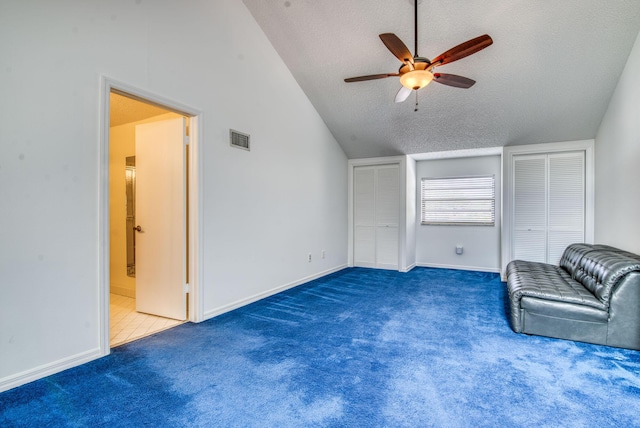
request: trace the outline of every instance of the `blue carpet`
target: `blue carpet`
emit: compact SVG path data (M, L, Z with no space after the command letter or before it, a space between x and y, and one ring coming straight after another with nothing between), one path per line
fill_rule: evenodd
M0 426L79 426L328 427L473 427L487 426L618 427L640 426L640 352L512 333L506 317L505 286L496 274L439 269L417 268L408 273L353 268L342 271L199 324L187 324L114 349L110 356L0 394Z

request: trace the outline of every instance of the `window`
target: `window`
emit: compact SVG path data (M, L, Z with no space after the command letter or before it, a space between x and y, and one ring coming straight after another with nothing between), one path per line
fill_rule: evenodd
M491 226L495 225L495 176L485 176L440 178L421 178L421 222L425 225L484 225Z

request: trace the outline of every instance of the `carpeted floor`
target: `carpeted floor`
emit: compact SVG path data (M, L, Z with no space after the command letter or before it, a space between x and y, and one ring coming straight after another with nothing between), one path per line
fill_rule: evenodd
M496 274L439 269L417 268L408 273L353 268L342 271L200 324L185 324L113 350L110 356L0 394L0 426L94 426L315 427L478 427L482 426L617 427L640 426L640 352L512 333L505 314L505 287Z

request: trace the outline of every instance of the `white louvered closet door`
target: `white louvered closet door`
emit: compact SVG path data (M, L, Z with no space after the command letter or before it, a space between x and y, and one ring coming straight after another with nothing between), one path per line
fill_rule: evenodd
M362 267L375 267L376 261L375 253L376 243L376 228L375 211L376 205L375 180L376 172L374 167L355 167L354 173L354 265Z
M354 168L354 249L354 266L390 269L398 269L399 263L398 257L399 243L399 185L399 165L383 165L381 166L364 166Z
M529 155L514 157L513 168L514 183L513 187L513 230L512 259L517 259L541 262L545 262L546 256L546 155Z
M584 242L585 236L585 156L583 151L562 153L526 155L514 156L513 169L513 180L512 259L518 259L557 264L565 248L571 243Z
M399 213L399 169L398 165L390 165L377 167L376 182L376 267L386 269L398 269Z
M549 155L548 235L547 262L557 265L565 248L572 243L584 242L585 236L585 158L583 153L565 153Z

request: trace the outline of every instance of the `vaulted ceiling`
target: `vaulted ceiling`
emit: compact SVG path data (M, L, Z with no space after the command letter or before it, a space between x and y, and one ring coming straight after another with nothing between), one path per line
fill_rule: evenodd
M346 84L344 78L362 75L397 72L400 63L381 42L378 34L393 32L414 52L414 0L243 0L349 158L358 158L586 139L594 138L640 27L640 0L483 0L420 0L418 6L419 54L431 59L456 45L482 34L490 34L494 44L471 56L438 68L438 72L462 75L478 82L472 88L462 89L433 83L418 92L419 107L416 112L413 93L404 103L393 103L400 84L397 77Z

